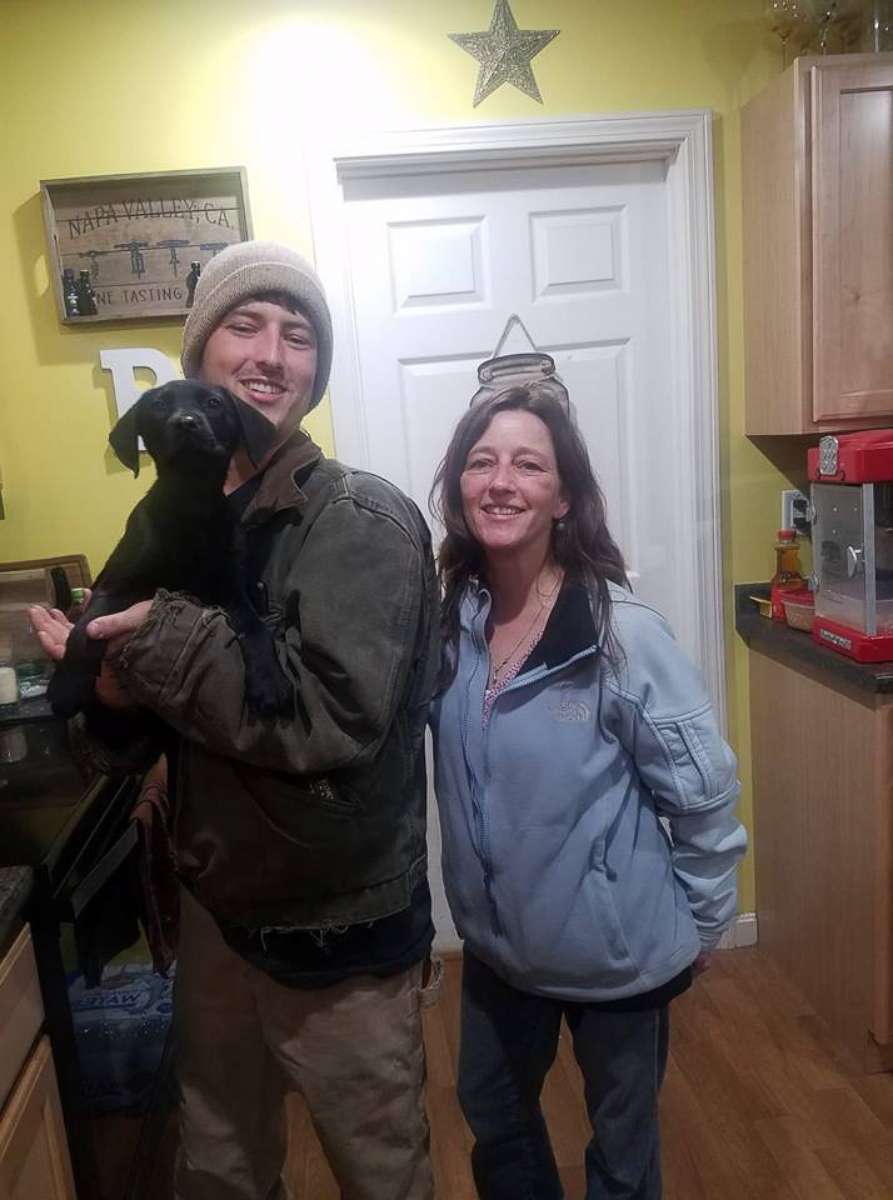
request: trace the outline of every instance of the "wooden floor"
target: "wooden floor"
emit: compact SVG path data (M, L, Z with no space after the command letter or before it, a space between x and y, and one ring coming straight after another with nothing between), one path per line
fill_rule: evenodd
M662 1101L665 1200L891 1200L893 1196L893 1074L864 1076L835 1058L813 1013L757 949L717 953L713 968L672 1006L671 1056ZM425 1015L433 1157L438 1200L475 1200L469 1165L470 1138L455 1100L455 1067L458 1045L460 963L449 961L441 1001ZM558 1057L544 1089L544 1106L568 1200L584 1197L583 1152L589 1136L579 1077L568 1037L563 1035ZM339 1200L339 1194L299 1099L290 1100L291 1130L287 1178L297 1200ZM118 1122L110 1119L100 1142L108 1181L104 1200L123 1200L113 1159L124 1143ZM175 1139L172 1125L151 1200L169 1200L171 1191L165 1182Z

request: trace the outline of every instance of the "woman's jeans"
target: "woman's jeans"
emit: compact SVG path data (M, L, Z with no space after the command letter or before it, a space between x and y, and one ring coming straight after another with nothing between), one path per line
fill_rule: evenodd
M585 1100L594 1135L586 1150L587 1200L659 1200L661 1193L658 1112L658 1096L665 1070L668 1048L668 1008L638 1012L600 1011L592 1005L546 999L512 988L466 949L464 957L458 1091L461 1107L476 1140L472 1155L473 1172L480 1200L561 1200L563 1192L539 1101L543 1081L556 1055L562 1014L572 1033L575 1056L585 1080Z

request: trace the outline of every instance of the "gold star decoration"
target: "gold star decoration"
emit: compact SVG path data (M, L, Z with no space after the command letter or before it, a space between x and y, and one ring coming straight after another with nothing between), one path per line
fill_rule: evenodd
M473 104L474 108L504 83L509 83L539 102L543 101L532 70L531 61L541 50L559 34L561 30L519 30L507 0L497 0L488 31L449 35L450 39L475 58L480 64Z

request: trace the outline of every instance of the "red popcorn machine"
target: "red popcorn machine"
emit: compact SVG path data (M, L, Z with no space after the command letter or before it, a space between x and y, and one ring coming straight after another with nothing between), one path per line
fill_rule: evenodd
M812 635L817 642L861 662L893 661L893 428L822 437L817 448L808 450L808 473L811 481L813 568L816 577L815 612Z

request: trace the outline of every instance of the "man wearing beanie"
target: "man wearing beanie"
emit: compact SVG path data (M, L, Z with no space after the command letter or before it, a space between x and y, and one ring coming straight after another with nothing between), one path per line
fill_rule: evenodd
M231 461L226 488L243 524L250 573L260 605L277 637L281 663L294 685L294 715L289 720L261 721L245 711L241 651L223 613L169 592L93 623L90 634L111 640L89 725L95 743L115 725L118 756L153 756L140 708L155 713L182 736L169 770L173 790L175 856L183 887L175 1001L181 1140L175 1191L178 1200L276 1200L287 1195L280 1177L287 1151L283 1098L290 1087L301 1092L343 1195L354 1200L430 1200L433 1192L423 1091L424 1063L420 1009L437 987L426 978L433 932L426 872L424 726L437 668L437 594L427 526L413 503L387 482L325 458L299 425L326 389L332 355L332 323L321 281L303 257L276 243L250 242L231 246L210 261L200 277L183 336L182 360L185 376L225 387L278 425L277 445L258 470L241 451Z

